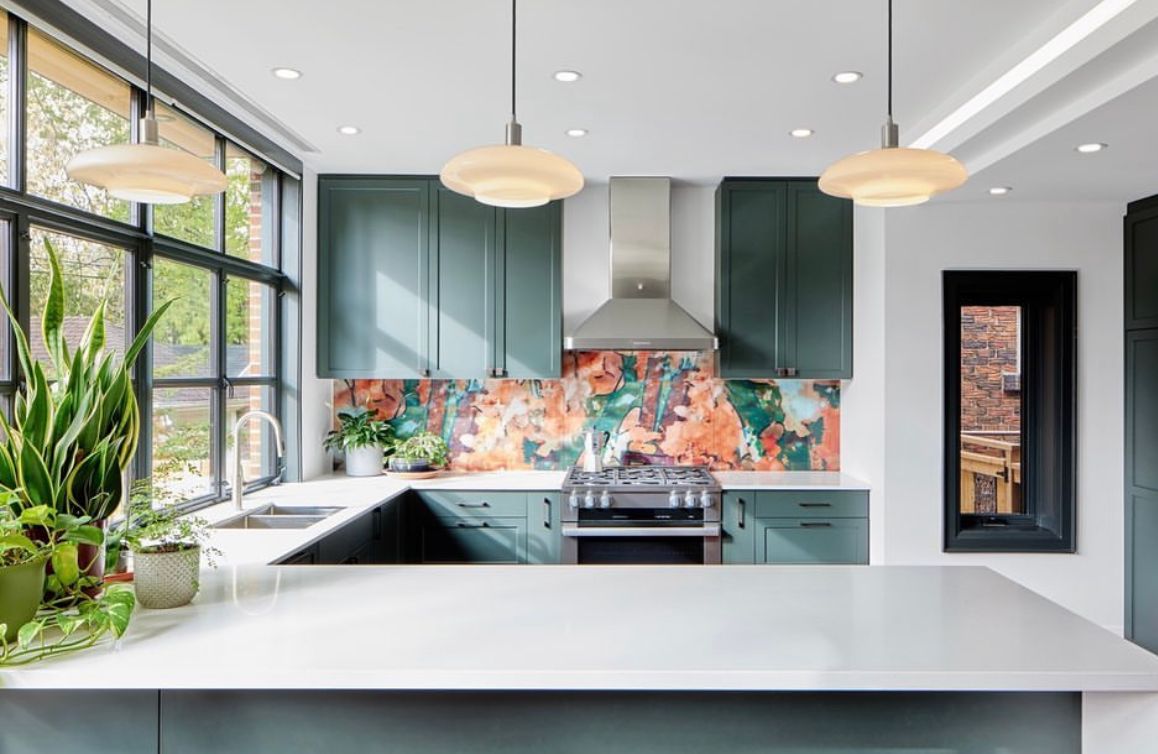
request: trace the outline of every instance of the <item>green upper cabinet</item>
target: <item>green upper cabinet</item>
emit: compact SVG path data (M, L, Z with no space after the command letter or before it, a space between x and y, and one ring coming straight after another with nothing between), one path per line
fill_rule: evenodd
M327 378L413 377L425 369L428 332L428 241L430 193L427 180L324 176L319 177L318 266L318 374Z
M1158 199L1131 204L1131 210L1125 219L1125 318L1127 330L1158 327L1158 296L1153 292L1158 291Z
M435 177L320 176L319 181L318 376L337 378L405 378L476 379L494 376L530 378L559 376L561 365L561 204L518 210L496 209L445 189Z
M814 179L725 179L717 191L717 333L720 338L720 374L728 378L754 378L847 379L852 377L852 317L853 295L852 203L820 193Z

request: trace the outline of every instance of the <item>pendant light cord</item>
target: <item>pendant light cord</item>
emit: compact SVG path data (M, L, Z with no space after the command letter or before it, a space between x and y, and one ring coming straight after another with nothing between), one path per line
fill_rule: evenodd
M154 103L151 89L152 71L151 57L152 53L152 0L146 0L146 112L151 118L154 114Z
M893 0L888 0L888 70L887 101L888 117L892 121L893 111Z
M517 33L517 0L512 0L511 23L511 122L517 122L516 111L516 73L517 47L516 43Z

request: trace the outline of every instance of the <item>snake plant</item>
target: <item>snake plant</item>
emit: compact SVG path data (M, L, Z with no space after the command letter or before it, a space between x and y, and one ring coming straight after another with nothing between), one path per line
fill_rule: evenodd
M100 521L106 519L123 500L125 473L137 449L141 417L129 374L133 364L171 300L156 308L120 359L105 349L105 308L103 303L94 310L80 344L73 351L64 338L65 296L63 276L56 250L46 241L51 279L42 316L42 336L56 379L50 382L41 363L32 358L28 337L17 320L6 297L0 292L0 301L13 327L15 344L24 383L15 400L10 423L0 414L0 492L15 493L23 506L47 505L59 512Z

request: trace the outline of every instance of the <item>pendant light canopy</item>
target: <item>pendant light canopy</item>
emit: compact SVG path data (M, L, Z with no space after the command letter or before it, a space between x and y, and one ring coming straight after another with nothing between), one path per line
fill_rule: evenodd
M135 202L153 204L176 204L190 201L196 195L220 193L226 189L227 179L223 172L206 162L180 149L160 147L154 101L151 90L152 0L146 0L146 115L140 120L139 143L104 146L77 154L66 164L66 172L71 179L106 189L112 197Z
M898 207L924 203L935 195L955 189L965 183L969 175L962 164L951 156L934 150L899 147L899 130L892 117L892 0L888 0L888 118L882 129L881 148L858 153L844 158L829 166L819 178L819 187L824 193L843 198L851 198L856 204L875 207Z
M499 207L524 208L543 205L553 200L569 197L579 192L584 187L584 179L577 167L567 160L546 150L522 145L521 126L516 119L516 62L517 0L512 0L511 65L511 118L506 127L505 143L474 148L456 155L447 162L440 173L440 179L446 187L458 193L471 196L481 203Z

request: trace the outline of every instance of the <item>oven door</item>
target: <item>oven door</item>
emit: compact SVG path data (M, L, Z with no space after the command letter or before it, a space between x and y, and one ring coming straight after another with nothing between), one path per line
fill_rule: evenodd
M563 523L562 532L564 539L563 562L573 564L634 564L657 565L682 564L719 564L721 560L720 524L710 523L687 526L585 526L574 523Z

